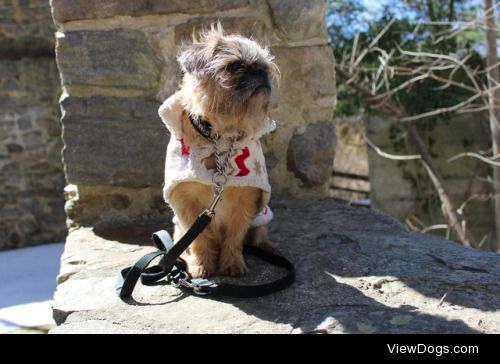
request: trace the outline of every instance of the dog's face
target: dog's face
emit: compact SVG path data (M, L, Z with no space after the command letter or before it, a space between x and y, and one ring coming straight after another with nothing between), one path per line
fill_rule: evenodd
M220 25L202 33L192 44L184 48L179 55L178 60L184 73L184 77L182 89L187 92L188 105L190 112L200 114L212 122L219 132L230 131L236 127L247 131L257 128L267 115L274 84L279 75L279 71L268 50L252 40L238 35L225 35Z

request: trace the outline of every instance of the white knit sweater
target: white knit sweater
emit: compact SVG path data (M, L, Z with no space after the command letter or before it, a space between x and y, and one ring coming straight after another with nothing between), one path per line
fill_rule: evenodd
M159 115L169 130L171 135L167 150L165 172L164 199L169 204L171 194L175 186L182 182L197 182L213 186L212 179L215 170L205 168L204 158L209 158L213 153L213 148L211 144L195 149L184 141L181 124L183 107L178 92L166 100L159 109ZM264 127L251 138L246 138L236 143L227 168L228 179L226 186L246 186L260 188L263 192L263 201L260 212L253 221L252 226L259 226L269 223L274 215L268 205L271 189L268 179L265 161L259 138L275 129L276 125L273 119L268 119ZM221 145L221 150L224 150L224 145Z

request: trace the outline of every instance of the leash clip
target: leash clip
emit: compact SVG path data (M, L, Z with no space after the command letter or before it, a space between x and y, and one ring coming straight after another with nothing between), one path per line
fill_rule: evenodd
M202 214L203 215L210 216L208 217L212 218L215 216L215 209L222 199L222 194L224 189L223 186L216 186L215 189L214 197L210 205Z
M194 293L199 296L203 296L207 295L211 293L209 289L211 288L212 289L217 287L217 284L214 282L206 279L200 278L190 279L190 283L192 287L193 293Z
M183 270L177 269L172 269L172 271L170 274L168 278L168 282L172 285L177 288L180 288L181 286L189 288L188 281L189 277L187 273Z
M192 290L193 293L199 296L204 296L210 294L209 288L214 288L217 286L216 283L205 279L190 279L189 275L185 271L181 271L176 274L176 276L171 278L171 283L174 287L178 288L183 287Z

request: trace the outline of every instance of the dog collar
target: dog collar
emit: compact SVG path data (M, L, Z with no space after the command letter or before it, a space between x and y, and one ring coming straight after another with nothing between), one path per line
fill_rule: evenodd
M207 121L202 119L199 115L193 116L194 115L189 115L189 119L191 123L191 124L194 128L201 136L205 138L210 139L212 138L212 125Z
M221 135L212 132L212 125L208 121L204 120L198 115L194 115L194 116L190 114L189 117L190 122L194 129L203 137L207 139L218 139ZM239 131L236 135L236 141L240 141L245 138L245 134L243 131Z

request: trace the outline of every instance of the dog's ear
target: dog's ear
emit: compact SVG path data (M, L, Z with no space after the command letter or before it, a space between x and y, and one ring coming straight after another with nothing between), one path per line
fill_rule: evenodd
M203 78L207 76L208 69L207 65L213 57L214 49L203 44L196 43L185 47L182 49L177 58L178 61L184 73L188 73L198 78Z

